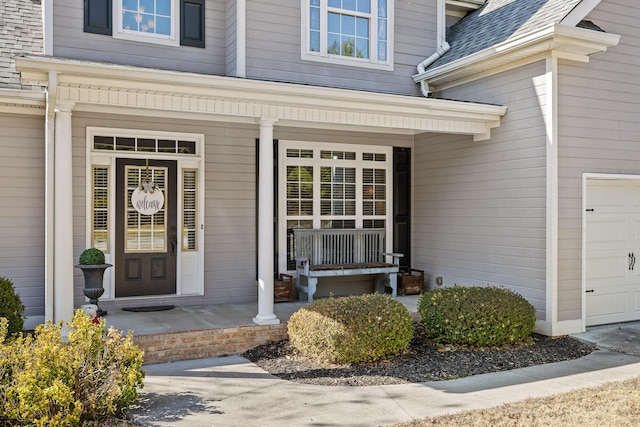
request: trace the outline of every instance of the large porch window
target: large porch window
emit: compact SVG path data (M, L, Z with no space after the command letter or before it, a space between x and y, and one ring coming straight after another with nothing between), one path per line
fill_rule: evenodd
M295 270L295 253L293 229L298 228L316 229L377 228L390 228L391 220L391 199L392 147L334 144L322 144L305 142L281 141L279 151L279 248L279 271Z

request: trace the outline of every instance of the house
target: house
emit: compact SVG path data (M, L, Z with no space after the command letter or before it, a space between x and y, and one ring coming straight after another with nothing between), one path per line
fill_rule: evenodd
M583 331L587 325L640 319L640 295L634 281L639 167L637 133L638 12L629 0L357 0L248 1L244 0L84 0L10 0L1 3L0 140L3 185L0 195L0 274L12 277L27 307L28 323L65 319L84 302L80 272L73 267L82 249L92 246L102 249L113 266L106 276L102 306L112 310L134 304L203 305L257 301L257 313L246 313L258 324L279 323L273 311L273 275L294 269L292 228L386 228L388 249L404 253L403 266L424 269L429 287L487 284L507 287L525 296L536 308L538 331L551 336ZM162 208L149 216L136 210L128 200L143 181L152 181L163 194ZM359 282L325 284L347 293L368 286Z

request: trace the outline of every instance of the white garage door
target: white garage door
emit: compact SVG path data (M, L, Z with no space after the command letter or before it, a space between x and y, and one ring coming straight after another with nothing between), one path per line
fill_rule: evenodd
M585 262L586 288L586 325L593 325L636 320L640 319L640 180L614 180L594 179L587 180L586 211L586 258Z

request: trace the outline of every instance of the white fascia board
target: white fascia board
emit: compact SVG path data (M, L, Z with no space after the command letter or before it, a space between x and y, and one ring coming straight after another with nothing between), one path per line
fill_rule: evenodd
M580 21L584 20L587 15L601 3L601 0L583 0L577 4L570 13L561 20L561 24L571 27L575 27Z
M0 112L7 113L38 115L44 115L45 112L46 96L44 92L32 90L8 89L0 89Z
M163 94L199 98L238 100L257 104L324 109L335 111L355 111L361 113L374 113L399 115L403 114L415 117L435 119L457 119L477 123L497 122L506 112L506 107L493 105L416 97L350 90L233 78L220 76L187 73L54 58L21 56L16 58L16 67L21 73L23 83L46 85L49 71L57 72L60 86L96 88L114 88L122 92L145 94Z
M464 73L465 77L469 75L469 71L477 67L486 70L488 61L495 61L501 65L508 61L516 62L522 59L524 52L527 57L533 57L538 54L546 52L555 52L557 56L579 60L588 61L589 55L606 51L610 47L617 45L620 39L619 35L612 34L557 24L553 24L542 30L512 39L444 65L413 76L414 82L418 83L425 80L436 86L441 82L446 83L456 80L456 75Z

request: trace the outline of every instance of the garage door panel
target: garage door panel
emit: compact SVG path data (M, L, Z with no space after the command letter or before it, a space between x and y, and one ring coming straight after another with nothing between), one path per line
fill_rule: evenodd
M587 244L591 244L590 249L603 249L602 245L606 245L620 248L620 245L628 241L629 236L627 230L627 221L624 219L613 220L599 219L595 219L589 223L589 228L587 234Z
M596 184L590 184L587 193L590 208L615 207L625 207L627 204L627 189L618 182L616 181L608 181L604 182L600 182Z
M612 254L608 253L604 254L597 253L599 254L592 254L587 258L587 262L585 267L587 280L616 279L622 279L626 277L628 273L627 256L625 253ZM608 280L607 282L612 283L614 280Z
M627 310L627 303L626 305L627 298L626 293L612 293L614 294L598 295L594 295L587 299L587 309L590 316L617 315L623 315Z

